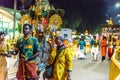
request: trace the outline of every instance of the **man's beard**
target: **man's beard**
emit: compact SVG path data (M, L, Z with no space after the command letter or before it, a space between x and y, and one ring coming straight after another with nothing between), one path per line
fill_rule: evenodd
M23 34L25 35L29 35L29 32L24 32Z

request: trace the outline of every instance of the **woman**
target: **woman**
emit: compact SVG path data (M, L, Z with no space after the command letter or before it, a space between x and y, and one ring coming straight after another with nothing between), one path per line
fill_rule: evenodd
M0 80L6 80L7 78L7 62L5 57L10 57L12 55L8 54L9 47L7 43L6 44L4 39L5 37L5 33L0 31Z
M50 58L48 62L49 65L53 63L54 59L55 59L53 73L53 77L49 80L71 80L71 76L72 66L72 53L69 47L67 47L64 45L64 41L62 37L61 36L57 36L55 39L55 42L57 46L58 47L53 49L51 55L50 53ZM56 59L54 58L56 57Z

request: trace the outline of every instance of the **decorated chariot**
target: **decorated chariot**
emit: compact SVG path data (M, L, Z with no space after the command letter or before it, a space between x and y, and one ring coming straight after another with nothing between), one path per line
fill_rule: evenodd
M47 32L45 33L49 34L56 31L58 29L59 29L62 23L62 18L64 14L64 10L62 9L57 9L52 5L50 5L48 0L36 0L34 5L31 5L28 10L21 10L21 14L22 16L20 20L21 27L24 23L28 23L31 24L33 27L33 33L32 31L33 36L37 36L35 37L39 36L37 34L40 32ZM20 32L22 32L22 26L20 30L19 28ZM22 0L23 2L26 0Z

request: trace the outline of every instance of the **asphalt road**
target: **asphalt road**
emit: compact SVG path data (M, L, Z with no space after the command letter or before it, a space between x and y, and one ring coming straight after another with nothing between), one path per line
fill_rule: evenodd
M79 60L75 59L73 62L73 67L72 76L72 80L109 80L109 70L110 64L109 66L110 62L108 59L109 58L106 58L106 62L101 62L101 58L100 54L98 57L98 61L93 61L92 58L91 54L87 54L86 57L86 59L84 60Z

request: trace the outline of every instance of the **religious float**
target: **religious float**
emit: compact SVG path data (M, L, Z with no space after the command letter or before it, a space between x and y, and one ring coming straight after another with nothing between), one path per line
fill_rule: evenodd
M32 25L33 27L33 31L32 35L37 37L37 33L45 31L46 32L50 34L51 33L60 28L60 27L62 23L62 18L64 14L64 10L62 9L57 9L52 5L50 5L48 0L36 0L34 5L31 5L28 10L21 10L21 14L22 16L20 20L20 22L21 26L26 23L28 23ZM19 28L20 32L22 32L22 26L20 30Z
M62 23L62 18L64 14L64 10L62 9L58 9L56 8L52 5L50 5L48 0L35 0L35 4L34 5L30 5L29 9L25 10L27 9L24 9L24 6L26 5L23 4L25 0L20 0L22 1L23 9L19 12L21 12L21 16L23 17L20 18L20 22L18 26L18 31L20 34L20 36L24 35L22 33L22 28L23 24L27 23L33 26L33 30L32 35L36 37L40 36L38 34L41 32L45 32L46 35L51 35L51 33L55 33L55 31L61 27ZM15 76L15 75L17 68L17 64L18 60L16 56L12 56L16 58L12 58L10 61L9 59L7 60L9 65L11 68L9 69L8 78L11 79L11 76ZM11 60L14 60L13 63L10 63ZM17 42L15 41L14 41L13 45Z

